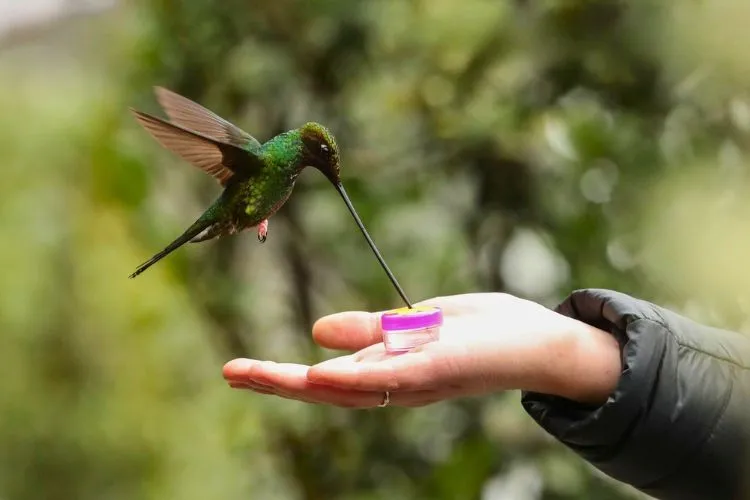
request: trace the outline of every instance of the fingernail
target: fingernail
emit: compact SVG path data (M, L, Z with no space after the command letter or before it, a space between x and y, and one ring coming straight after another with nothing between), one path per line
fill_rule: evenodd
M233 369L238 370L245 371L250 369L257 362L251 359L243 358L239 358L229 362L228 364L231 364Z
M230 380L241 380L246 378L254 363L253 360L241 358L227 362L222 369L222 373L225 379Z

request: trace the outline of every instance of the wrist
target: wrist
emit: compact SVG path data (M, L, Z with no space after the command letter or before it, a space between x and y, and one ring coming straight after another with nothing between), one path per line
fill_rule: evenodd
M615 390L619 381L622 369L622 364L620 347L615 337L609 333L567 316L559 315L562 335L552 348L556 351L553 358L556 362L547 364L546 377L546 389L541 392L582 403L599 405L605 403L607 399Z

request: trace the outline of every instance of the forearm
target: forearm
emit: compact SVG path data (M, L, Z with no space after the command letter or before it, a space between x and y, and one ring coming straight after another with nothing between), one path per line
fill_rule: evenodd
M750 342L740 335L699 325L666 310L615 292L593 290L577 292L559 308L562 313L600 327L616 342L620 339L622 364L615 386L600 404L578 404L570 399L585 402L587 398L564 396L564 390L524 393L523 405L542 427L604 472L657 498L682 500L704 498L727 499L744 498L741 482L748 467L750 431ZM612 353L607 349L584 348L580 352ZM589 355L589 361L594 367L602 361ZM572 363L586 363L578 356L571 356ZM608 381L600 387L600 395L606 392ZM610 373L600 367L598 373ZM574 383L572 387L587 387Z

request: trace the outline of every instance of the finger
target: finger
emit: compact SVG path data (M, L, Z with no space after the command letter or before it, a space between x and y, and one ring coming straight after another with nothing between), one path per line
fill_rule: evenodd
M381 403L383 394L365 391L347 390L335 387L315 384L307 379L308 366L290 363L277 363L266 361L254 365L249 374L249 379L253 382L272 388L275 393L281 396L307 402L322 403L351 408L372 408Z
M239 358L230 361L225 364L222 370L223 377L228 381L244 382L247 381L249 372L254 365L260 361L244 358Z
M248 390L265 395L272 395L290 399L294 399L306 402L315 402L303 397L294 397L285 393L277 388L271 386L250 380L241 381L231 380L227 383L231 388Z
M227 384L232 388L237 389L244 389L253 391L257 393L269 395L274 395L275 393L270 387L264 386L260 384L248 383L243 383L231 381Z
M252 379L251 374L254 368L263 363L262 361L254 360L243 358L239 358L226 363L223 370L223 374L230 387L240 389L248 389L261 394L278 395L275 387Z
M363 312L344 312L327 316L320 319L313 325L313 337L316 343L324 347L333 349L354 351L359 350L382 341L382 333L379 322L379 313Z
M270 383L275 379L274 368L268 369L261 363L258 368L264 373L253 380L247 380L243 382L229 381L231 388L250 390L263 395L273 395L289 399L310 403L326 404L350 408L373 408L383 402L385 393L377 392L372 392L365 394L355 394L333 387L319 386L291 382L286 378L275 386L256 381L265 376ZM469 395L464 388L442 388L435 390L421 390L389 393L389 406L414 407L420 407L450 399ZM291 367L281 366L279 371L302 371L299 366Z
M310 391L303 395L297 391L286 391L279 388L273 389L266 385L250 382L246 383L234 382L229 382L230 388L250 390L263 395L273 395L288 399L309 403L326 404L350 408L371 408L385 401L385 393L373 393L368 399L372 404L359 405L346 395L341 395L338 389L330 388L317 393ZM413 407L420 407L458 397L468 395L462 390L452 389L450 390L435 390L389 393L388 406Z
M329 360L310 367L307 373L307 379L312 383L331 386L354 391L409 391L435 389L441 386L453 387L460 383L462 374L456 361L459 347L443 345L436 342L421 346L409 352L395 356L387 356L382 345L373 346L357 354Z
M306 373L308 366L287 363L281 364L268 361L263 361L240 358L228 362L224 367L223 373L231 387L249 389L261 394L275 395L289 399L312 403L322 403L351 408L365 408L374 407L382 401L382 394L364 393L357 391L346 391L334 387L318 386L307 381Z

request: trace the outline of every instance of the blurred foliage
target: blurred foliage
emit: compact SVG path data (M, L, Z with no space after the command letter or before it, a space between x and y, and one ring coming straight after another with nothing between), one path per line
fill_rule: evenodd
M335 192L317 172L304 172L289 203L270 222L269 242L261 246L248 234L183 249L136 281L125 279L132 269L179 233L219 191L214 182L158 147L133 121L127 106L156 111L150 87L161 84L201 102L263 140L312 119L329 125L343 149L343 179L374 238L412 299L481 290L509 291L553 306L575 287L608 287L653 300L719 326L742 329L750 314L748 139L750 128L750 63L745 50L750 9L743 1L682 2L429 0L139 1L121 4L95 17L62 21L30 39L3 45L0 54L0 141L4 176L0 188L0 366L0 499L233 498L625 499L637 495L594 471L548 437L521 411L516 393L458 401L415 410L346 411L228 391L219 374L223 362L237 355L310 363L333 355L311 343L309 328L318 316L345 309L382 310L399 303Z

